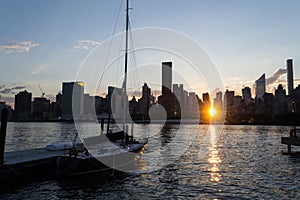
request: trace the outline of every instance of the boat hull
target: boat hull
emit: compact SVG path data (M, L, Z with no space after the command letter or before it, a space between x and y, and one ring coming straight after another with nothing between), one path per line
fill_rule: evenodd
M77 176L81 176L89 174L110 173L114 170L129 172L136 170L138 166L137 163L140 157L140 153L145 149L146 143L140 146L140 148L133 149L132 151L119 153L114 155L100 156L77 157L65 155L59 156L56 163L56 175L58 178L65 177Z

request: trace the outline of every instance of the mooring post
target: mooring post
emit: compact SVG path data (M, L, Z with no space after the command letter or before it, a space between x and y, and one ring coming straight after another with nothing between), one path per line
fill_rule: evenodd
M294 131L294 135L295 139L297 137L296 130L297 132L296 123L296 111L295 106L296 102L295 99L292 99L292 107L293 121Z
M101 121L101 136L103 134L104 128L104 118L102 118Z
M5 143L6 137L7 122L7 118L8 110L5 108L3 108L2 111L1 120L0 137L0 164L3 164L4 162Z
M287 146L288 150L288 154L291 154L291 145L289 143Z
M107 129L107 135L109 133L110 123L110 117L111 117L109 112L108 116Z

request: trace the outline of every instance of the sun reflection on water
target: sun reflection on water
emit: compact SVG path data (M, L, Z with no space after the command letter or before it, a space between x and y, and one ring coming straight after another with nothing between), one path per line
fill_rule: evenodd
M221 160L219 156L219 152L217 148L217 139L215 127L212 125L211 124L209 129L210 131L210 149L208 161L211 165L210 172L210 180L214 182L220 182L221 178L221 175L219 167Z

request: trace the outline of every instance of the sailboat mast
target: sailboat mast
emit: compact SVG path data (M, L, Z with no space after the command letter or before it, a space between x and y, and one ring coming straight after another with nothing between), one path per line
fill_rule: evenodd
M126 36L125 41L125 72L124 76L123 91L123 124L123 130L125 133L125 125L126 109L125 110L126 102L126 95L127 81L127 77L128 59L128 39L129 21L129 0L126 0L126 28L125 32Z

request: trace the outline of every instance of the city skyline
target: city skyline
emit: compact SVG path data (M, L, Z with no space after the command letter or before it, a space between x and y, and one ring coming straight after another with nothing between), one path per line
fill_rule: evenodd
M176 30L192 38L205 49L213 61L224 82L225 89L234 90L240 93L243 86L247 86L253 89L254 82L262 73L266 73L267 83L269 78L277 77L273 85L267 88L270 93L280 82L287 90L286 72L282 71L285 66L286 59L293 58L296 67L299 60L299 29L296 25L299 13L296 8L300 6L298 1L290 1L287 6L285 1L243 2L232 1L222 2L208 2L190 1L186 3L180 1L146 2L132 1L130 6L134 8L131 12L133 28L154 27L161 27ZM0 22L3 28L3 32L0 36L0 64L2 70L0 88L1 101L6 100L7 103L12 103L14 94L21 90L26 89L32 91L33 96L40 96L41 92L37 85L41 85L47 96L54 97L57 92L61 90L60 83L64 81L74 81L79 67L82 62L91 50L101 42L110 36L115 16L120 6L120 1L85 2L55 1L41 3L36 1L19 2L15 1L2 1L1 11L2 15ZM294 88L298 85L299 71L294 66ZM117 26L115 33L122 32L125 28ZM193 19L196 23L184 23ZM174 10L165 15L166 10ZM207 91L195 91L199 94ZM120 13L120 20L123 13L123 9ZM175 67L180 64L173 62Z
M214 94L206 92L201 95L194 92L186 90L183 83L173 83L173 65L171 61L161 63L161 96L154 96L146 82L142 87L142 95L129 97L127 94L125 99L123 97L123 89L115 86L107 86L107 91L106 95L101 97L84 92L85 83L81 81L73 82L62 82L62 93L56 94L56 101L52 102L44 97L44 93L41 87L42 96L32 98L32 94L25 90L15 95L14 115L9 107L11 117L13 114L16 121L41 120L68 121L77 119L82 120L93 120L101 118L109 118L110 113L114 115L114 119L120 119L122 115L121 110L127 109L121 102L123 98L128 104L129 118L137 120L145 118L149 120L151 116L157 119L162 119L164 115L160 107L164 108L167 119L199 119L201 123L209 123L213 118L216 123L224 122L229 124L242 123L282 123L282 120L293 108L295 113L299 111L299 106L296 102L296 107L292 108L292 102L293 98L297 102L300 97L300 83L295 89L293 86L294 81L293 76L293 59L288 59L286 63L286 69L288 73L288 94L280 83L274 93L275 94L266 92L266 79L263 73L255 82L255 98L252 98L251 88L245 86L242 90L242 96L234 93L236 92L226 89L224 96L220 90ZM1 102L1 109L6 106Z
M214 99L215 97L218 98L218 93L225 93L225 91L232 91L238 96L242 96L246 100L260 98L266 93L276 94L276 90L279 85L287 91L286 95L290 95L296 87L300 85L294 85L295 79L294 81L293 68L293 59L286 59L286 69L280 69L288 74L287 80L277 81L279 75L277 74L283 73L279 71L273 76L267 79L264 72L255 82L251 88L247 86L243 86L240 91L231 90L225 87L223 91L216 88L211 92L205 91L201 93L197 93L193 90L188 93L195 93L201 100L201 94L208 94ZM177 87L180 85L184 85L183 83L173 82L173 76L172 61L162 62L161 81L161 90L152 90L151 95L159 102L160 96L164 96L164 90L166 94L166 88L171 88L171 92L173 92L174 86ZM33 98L47 97L44 99L48 99L52 102L56 101L53 99L57 99L57 95L62 94L64 90L66 84L71 84L76 83L80 85L84 88L85 82L83 81L63 81L61 88L58 93L54 94L54 97L50 98L45 96L44 90L38 85L41 95L35 96L32 95ZM143 86L141 84L135 91L130 93L129 98L142 98L144 92L138 89ZM278 85L271 92L266 90L268 82L271 82ZM104 92L100 94L91 94L93 96L106 97L108 93ZM2 101L6 103L12 107L14 107L15 99L13 99L14 103ZM16 95L22 93L21 88L16 88ZM89 92L82 92L82 95L91 95ZM115 85L108 85L106 87L110 87L119 88ZM286 82L286 89L283 85L282 82ZM247 90L248 95L244 93L244 90ZM23 92L27 91L25 88ZM144 84L148 85L145 81ZM169 100L165 103L169 102Z

